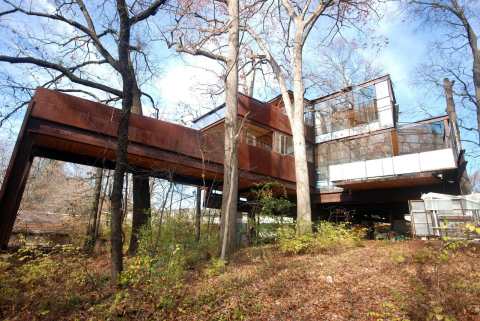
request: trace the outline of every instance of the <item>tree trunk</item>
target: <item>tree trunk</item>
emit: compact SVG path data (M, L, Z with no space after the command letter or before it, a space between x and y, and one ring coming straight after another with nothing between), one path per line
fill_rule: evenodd
M251 71L251 75L249 79L248 80L248 88L247 95L251 97L253 97L254 93L255 83L256 72L255 67L255 62L253 62L253 70Z
M122 194L124 177L127 167L127 165L128 132L131 100L129 102L128 95L125 95L122 102L122 109L120 121L118 128L118 139L116 155L116 163L111 198L112 213L110 222L111 234L111 258L112 268L111 272L112 276L112 282L116 283L118 280L119 274L123 269L122 236ZM124 84L125 92L129 91Z
M480 144L480 51L476 49L476 52L474 56L473 69L473 78L475 90L476 103L477 123L478 137L479 135L478 141L479 139L478 143Z
M151 204L151 196L148 176L137 174L133 174L132 180L133 182L132 190L133 198L132 221L131 235L128 252L128 255L133 256L137 253L138 245L139 233L142 227L146 225L150 220ZM133 88L133 100L132 113L143 115L141 99L141 92L136 81L135 80Z
M226 94L225 131L225 147L224 170L222 201L221 226L220 232L221 244L220 258L224 260L231 256L235 248L237 207L238 195L238 172L237 135L238 127L237 123L238 105L238 64L237 60L239 49L239 4L238 0L228 0L228 9L230 21L228 35L228 55L227 59Z
M454 131L456 147L460 150L462 149L460 133L458 125L455 105L453 97L453 83L448 78L444 78L443 83L444 90L446 99L446 111L449 117L451 127Z
M183 185L180 185L180 197L178 209L178 213L181 215L182 213L182 209L183 197L184 193L183 195L183 189L184 189Z
M124 222L126 217L128 214L128 193L129 177L127 172L125 175L124 181L125 179L124 186L123 203L122 222L122 226Z
M478 47L478 37L467 18L465 17L463 12L460 12L460 19L467 32L467 37L472 54L473 65L472 66L473 80L475 91L475 99L477 119L478 143L480 145L480 51Z
M133 175L133 202L132 225L131 235L128 252L129 256L135 256L138 248L139 231L150 221L150 198L149 181L148 177L143 177L139 175Z
M119 25L118 50L118 68L122 77L122 89L123 94L122 101L122 106L117 133L118 137L116 153L116 161L111 198L112 212L110 225L111 229L111 268L112 282L116 284L118 281L119 275L123 269L122 234L122 226L121 222L122 214L122 192L124 180L124 175L127 169L128 163L127 155L128 143L129 121L133 101L132 96L132 86L134 78L134 73L129 63L130 47L130 24L127 5L124 0L117 0L117 9L120 22Z
M256 207L252 207L248 213L247 230L248 244L253 247L256 237Z
M293 81L294 95L294 102L293 111L290 116L292 118L290 122L291 123L294 148L294 152L296 183L297 213L297 234L303 234L311 232L311 208L310 191L309 176L305 136L304 113L304 93L302 48L302 33L297 29L295 40L293 61L294 77Z
M195 222L195 238L198 243L200 239L201 217L201 193L202 189L199 187L197 187L196 192L196 203Z
M173 197L175 190L176 186L175 183L172 182L173 186L170 196L170 202L169 207L168 218L171 218L172 216L172 209L173 201Z
M173 189L172 191L173 186L173 182L171 181L170 180L168 189L163 200L163 203L161 209L158 226L158 231L156 239L156 247L158 247L158 243L159 244L162 231L162 228L164 213L166 209L166 206L168 199L170 191L173 193Z
M93 200L91 212L88 226L87 231L87 238L84 247L87 252L89 252L94 248L96 241L96 230L99 213L99 206L102 188L103 168L97 168L95 174L94 200Z
M103 204L105 199L107 195L107 190L109 185L110 175L109 171L107 171L107 177L103 191L103 192L99 206L98 214L98 218L96 223L94 235L97 240L98 238L98 237L100 233L100 227L102 214Z

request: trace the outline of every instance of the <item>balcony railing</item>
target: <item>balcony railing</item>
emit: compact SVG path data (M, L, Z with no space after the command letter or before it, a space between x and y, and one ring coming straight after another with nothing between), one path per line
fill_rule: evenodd
M390 130L346 140L340 140L318 145L317 150L317 177L316 186L320 189L333 189L336 183L342 181L363 180L414 173L456 168L458 155L458 148L455 142L454 132L451 127L448 117L444 116L416 123L407 124ZM327 158L323 155L322 151L328 154Z

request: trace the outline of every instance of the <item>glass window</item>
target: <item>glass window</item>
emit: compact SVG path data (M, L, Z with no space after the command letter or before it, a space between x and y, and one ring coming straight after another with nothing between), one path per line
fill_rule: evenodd
M378 120L378 114L376 100L376 93L374 84L366 87L355 89L319 103L315 107L315 131L316 135L324 134L354 127L360 125L369 123Z
M314 126L314 115L315 115L314 111L308 110L310 111L305 112L304 116L305 120L305 124L309 126Z
M352 97L351 93L346 93L348 94L341 95L335 98L329 100L330 104L332 127L332 131L337 131L349 128L351 127L352 113Z
M312 162L313 164L314 160L314 148L311 144L307 144L306 148L307 156L307 160L308 162Z
M315 114L315 131L316 135L326 134L331 132L331 123L330 110L327 108L323 108L321 109L316 111Z
M391 133L389 132L385 132L377 134L368 136L368 141L366 145L368 149L367 154L368 156L366 160L383 158L392 156L392 152Z
M320 166L322 167L317 167L316 171L317 177L317 181L328 181L329 179L329 173L328 166Z
M293 140L291 136L285 135L278 132L275 133L276 140L275 144L276 146L274 150L279 153L283 154L284 155L292 155L294 154L293 147Z
M352 162L365 160L369 155L367 155L368 137L363 137L355 139L354 139L349 142L351 154L351 160Z
M359 125L368 123L377 120L378 116L376 102L375 85L365 87L354 90L353 94L354 98L354 121L355 125Z
M291 136L283 135L282 150L282 154L287 155L292 155L294 154L293 145L293 140Z
M249 132L247 132L246 137L246 142L247 144L252 146L256 146L256 136Z
M315 148L315 155L316 165L320 167L321 166L328 166L329 162L329 145L328 143L324 143L322 144L317 144Z

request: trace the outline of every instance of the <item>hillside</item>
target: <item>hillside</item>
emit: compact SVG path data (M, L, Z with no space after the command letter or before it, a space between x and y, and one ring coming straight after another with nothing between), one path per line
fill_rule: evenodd
M405 241L401 242L365 241L361 246L348 249L338 249L332 253L297 255L282 255L275 246L257 247L241 250L232 263L226 266L214 262L192 268L172 283L170 277L157 278L150 270L151 280L144 278L135 282L124 282L123 288L115 294L109 283L108 252L92 257L82 256L74 248L63 248L44 255L28 253L2 256L0 295L0 317L9 320L218 320L479 320L480 270L479 249L475 246L454 243L447 246L438 242ZM129 259L126 278L132 280L143 273L141 266L149 264L140 258Z

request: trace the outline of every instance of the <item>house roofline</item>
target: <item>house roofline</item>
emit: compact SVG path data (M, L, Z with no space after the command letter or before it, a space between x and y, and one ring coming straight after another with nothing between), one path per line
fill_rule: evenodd
M390 74L386 74L381 76L374 79L369 80L362 83L349 86L336 91L326 95L311 100L309 101L313 104L326 100L353 90L355 88L362 88L377 82L381 80L390 79Z
M390 79L390 74L385 74L385 75L366 81L362 83L350 86L329 94L311 100L304 98L309 104L313 104L326 99L331 98L335 96L352 90L353 88L364 87L384 79ZM225 103L223 103L204 114L194 119L192 122L195 123L204 118L216 112L222 108L225 107ZM238 94L248 98L254 100L259 103L264 104L269 104L278 99L282 97L281 93L267 101L263 101L239 92ZM289 89L287 92L290 94L293 94L293 91Z
M212 114L216 112L222 108L225 107L225 103L222 103L222 104L216 107L202 115L194 119L192 122L195 123L200 120L207 116ZM265 104L266 102L260 100L240 92L238 92L238 94L247 98L255 101L261 104Z
M270 103L269 104L278 99L282 97L282 94L281 93L277 95L266 102L266 103ZM289 89L287 90L288 94L292 94L293 96L293 91ZM308 102L309 103L312 101L304 97L304 100Z
M194 119L192 122L195 123L204 118L216 112L222 108L225 107L225 103L222 103L222 104L212 109L206 113Z

